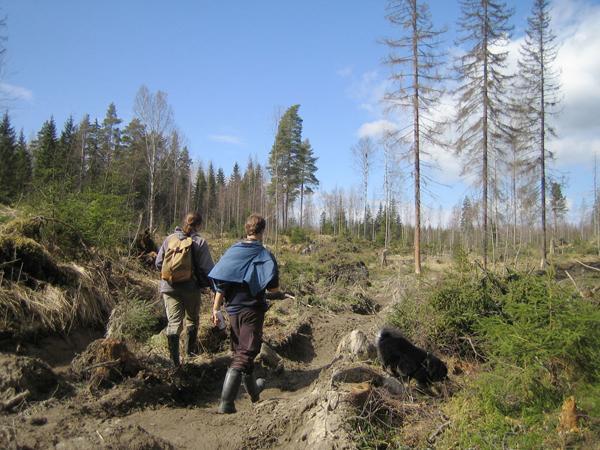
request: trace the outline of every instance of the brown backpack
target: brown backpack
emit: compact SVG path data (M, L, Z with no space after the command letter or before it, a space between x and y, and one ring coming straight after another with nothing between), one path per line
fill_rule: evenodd
M171 284L191 280L193 273L192 247L193 241L191 236L181 240L175 235L168 240L161 271L161 278Z

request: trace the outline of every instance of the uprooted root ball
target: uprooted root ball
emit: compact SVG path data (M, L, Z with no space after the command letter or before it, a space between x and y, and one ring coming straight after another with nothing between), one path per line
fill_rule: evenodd
M136 376L142 367L139 361L129 350L124 342L113 339L98 339L90 344L86 350L75 358L72 363L72 369L75 374L81 378L89 380L91 388L107 387L117 383L126 378Z

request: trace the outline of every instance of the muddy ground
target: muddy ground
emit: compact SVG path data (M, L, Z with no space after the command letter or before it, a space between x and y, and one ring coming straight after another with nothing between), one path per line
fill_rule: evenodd
M294 304L294 319L278 314L265 338L283 359L278 367L260 366L259 372L267 377L267 386L258 404L252 404L242 387L237 403L237 415L216 415L222 381L229 361L229 352L200 356L187 361L178 373L170 369L166 357L134 348L126 365L113 362L122 357L116 354L114 361L96 361L84 352L86 345L101 336L101 330L78 331L68 337L50 337L12 353L1 354L1 366L40 362L45 377L42 390L0 413L0 448L14 449L45 448L68 449L103 448L153 449L172 448L182 449L283 448L350 448L354 446L347 423L343 396L350 391L344 382L334 382L348 365L356 364L380 370L374 362L355 363L335 354L339 341L352 330L359 329L372 339L383 322L386 307L392 299L381 280L372 280L373 299L379 312L374 314L358 314L351 310L333 313L315 306ZM13 393L17 394L32 384L27 377L14 381ZM350 381L370 381L368 373ZM279 305L279 310L285 310L286 305Z

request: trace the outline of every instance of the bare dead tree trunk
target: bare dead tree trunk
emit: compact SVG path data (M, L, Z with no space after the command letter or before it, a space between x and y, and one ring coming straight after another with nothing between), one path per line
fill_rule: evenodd
M482 127L483 139L482 148L482 175L483 191L482 195L483 221L483 268L487 270L488 254L488 108L489 104L488 91L488 38L487 21L484 21L483 44L484 51L483 72L483 106ZM488 16L487 10L488 6L487 2L483 2L484 6L484 17Z
M413 39L413 46L412 50L413 62L413 78L414 88L413 111L413 128L414 162L415 216L414 251L415 263L415 274L419 275L421 272L421 250L420 245L421 235L421 211L420 188L420 127L419 116L420 112L419 103L420 86L419 75L419 61L417 27L417 10L415 6L412 13Z

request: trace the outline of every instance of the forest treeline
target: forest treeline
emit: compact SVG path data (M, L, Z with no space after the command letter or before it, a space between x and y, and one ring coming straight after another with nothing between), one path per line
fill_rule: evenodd
M246 161L231 162L231 167L217 167L209 159L194 162L176 123L166 93L141 87L135 97L133 118L125 123L111 102L104 118L69 118L60 127L50 117L29 142L13 128L8 112L3 115L0 132L0 202L27 205L61 218L76 221L94 243L122 240L143 228L165 231L178 222L187 210L202 211L206 229L213 233L239 233L245 215L255 210L269 218L268 238L277 240L278 234L311 228L321 233L352 236L415 251L415 271L419 274L421 253L441 253L459 247L481 253L484 267L490 256L494 261L519 255L527 248L537 247L544 265L548 251L567 241L581 241L583 251L600 251L600 203L594 170L594 195L588 204L581 204L579 224L564 222L567 209L563 180L549 176L548 165L554 157L547 141L556 134L551 122L559 110L560 84L555 64L558 48L550 20L549 1L533 0L515 74L508 71L507 63L513 11L506 3L495 0L462 0L456 42L465 52L453 58L445 53L445 29L435 29L427 2L416 0L389 0L385 15L398 35L382 40L388 50L384 63L390 68L390 86L383 99L393 119L397 110L409 119L388 128L381 136L361 138L351 150L361 182L359 188L321 190L317 199L314 194L319 185L317 153L303 133L300 105L293 105L276 116L273 142L266 163L250 156ZM435 148L450 152L462 161L464 174L474 181L474 192L455 205L443 205L446 212L422 210L421 193L427 174L422 173L423 157ZM444 117L440 112L442 100L454 102L453 117ZM376 161L383 161L383 179L372 179ZM414 185L409 189L399 181L411 177ZM411 202L403 191L411 191L415 196ZM377 190L384 195L368 196Z

